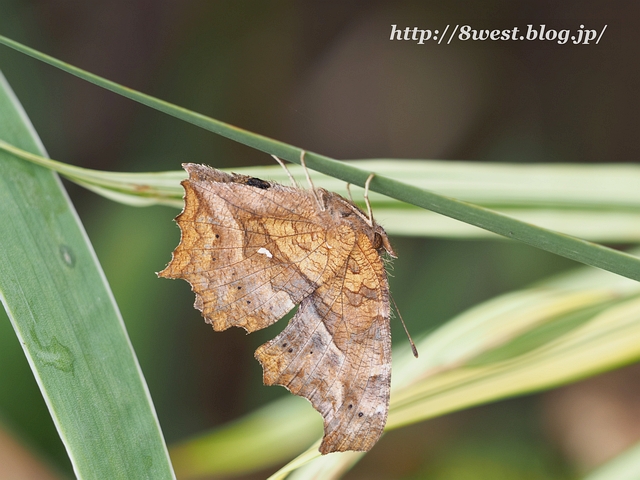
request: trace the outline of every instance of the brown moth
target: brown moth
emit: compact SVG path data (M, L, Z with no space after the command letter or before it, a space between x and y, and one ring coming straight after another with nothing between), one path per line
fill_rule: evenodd
M195 306L217 332L236 325L250 332L270 326L299 304L299 309L282 333L256 350L255 355L262 367L265 385L281 384L294 394L307 398L324 418L324 436L319 450L323 454L338 451L369 451L378 440L386 423L389 401L391 358L389 287L383 259L385 253L395 257L385 231L351 202L337 194L321 189L305 190L238 174L229 174L201 164L182 164L190 177L182 182L185 191L185 208L176 219L182 236L169 264L158 276L168 278L181 278L189 282L196 296Z

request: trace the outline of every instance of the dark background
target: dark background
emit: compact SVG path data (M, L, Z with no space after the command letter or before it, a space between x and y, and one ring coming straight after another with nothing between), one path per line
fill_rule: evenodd
M521 162L638 162L640 6L637 2L354 2L112 0L108 2L0 0L0 33L67 62L127 86L255 132L339 159L380 157ZM247 336L239 329L214 334L192 307L193 297L186 283L157 279L180 235L172 219L178 211L162 207L137 209L113 203L66 183L113 289L150 388L167 441L172 443L237 417L285 393L283 388L261 386L261 371L251 352L285 325ZM549 393L510 400L454 414L385 435L374 455L367 456L346 478L520 479L569 478L600 463L640 437L640 418L634 366L621 371ZM0 46L0 67L22 102L52 158L83 167L117 171L178 170L181 161L200 162L223 168L273 163L268 156L129 101ZM393 237L398 256L391 280L392 292L413 334L431 330L473 304L572 266L570 261L514 243L490 241L459 241ZM69 474L69 464L19 345L6 319L0 319L0 422L62 474ZM558 45L553 42L458 42L445 44L389 41L391 25L438 29L458 23L491 30L544 24L554 29L607 28L599 45ZM393 322L394 343L405 341L401 327Z

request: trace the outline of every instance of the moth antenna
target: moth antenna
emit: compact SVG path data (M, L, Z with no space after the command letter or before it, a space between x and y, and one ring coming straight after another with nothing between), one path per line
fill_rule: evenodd
M308 183L311 191L321 211L324 211L325 209L320 200L317 193L306 166L305 157L306 152L302 149L300 156L300 162L305 174Z
M412 352L415 358L418 358L418 352L414 342L411 337L404 321L399 310L396 302L390 292L389 294L390 298L393 304L397 314L400 319L411 346Z
M346 189L348 194L349 200L352 202L350 203L354 203L350 188L351 183L346 183Z
M372 211L368 196L370 183L373 178L374 178L375 174L376 173L371 173L367 179L365 183L364 198L367 208L368 214L368 218L369 226L373 228L373 222Z
M290 172L287 167L281 159L274 155L271 155L280 165L286 172L293 186L297 187L299 186L297 182Z

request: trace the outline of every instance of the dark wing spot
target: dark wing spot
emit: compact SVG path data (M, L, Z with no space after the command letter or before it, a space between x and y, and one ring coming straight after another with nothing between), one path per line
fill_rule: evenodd
M358 417L363 417L364 413L363 415L363 412L359 412L358 415Z
M348 406L349 409L353 408L353 406L354 405L350 404Z
M220 238L220 235L219 234L215 234L215 238Z
M251 304L251 301L249 300L247 300L247 304Z
M288 352L291 353L293 352L293 348L289 348Z
M238 290L242 289L242 286L238 286L237 288Z
M286 348L288 344L287 343L283 343L282 345L283 349L285 346Z
M246 185L262 189L269 189L271 185L267 182L263 180L256 178L251 178L247 179L246 184Z

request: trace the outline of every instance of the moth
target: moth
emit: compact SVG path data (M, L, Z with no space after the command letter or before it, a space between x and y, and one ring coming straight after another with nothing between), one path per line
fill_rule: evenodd
M214 330L221 331L233 326L243 328L249 333L273 324L299 304L298 310L282 333L256 350L255 356L262 366L264 384L282 385L294 394L307 398L324 419L324 435L319 449L322 454L339 451L368 451L380 438L387 420L391 373L391 350L389 289L384 256L396 257L384 229L349 200L321 188L302 189L244 175L226 173L204 165L187 163L182 165L190 177L182 182L185 192L185 207L176 219L181 231L181 240L172 255L172 260L158 276L187 280L195 293L195 306Z

